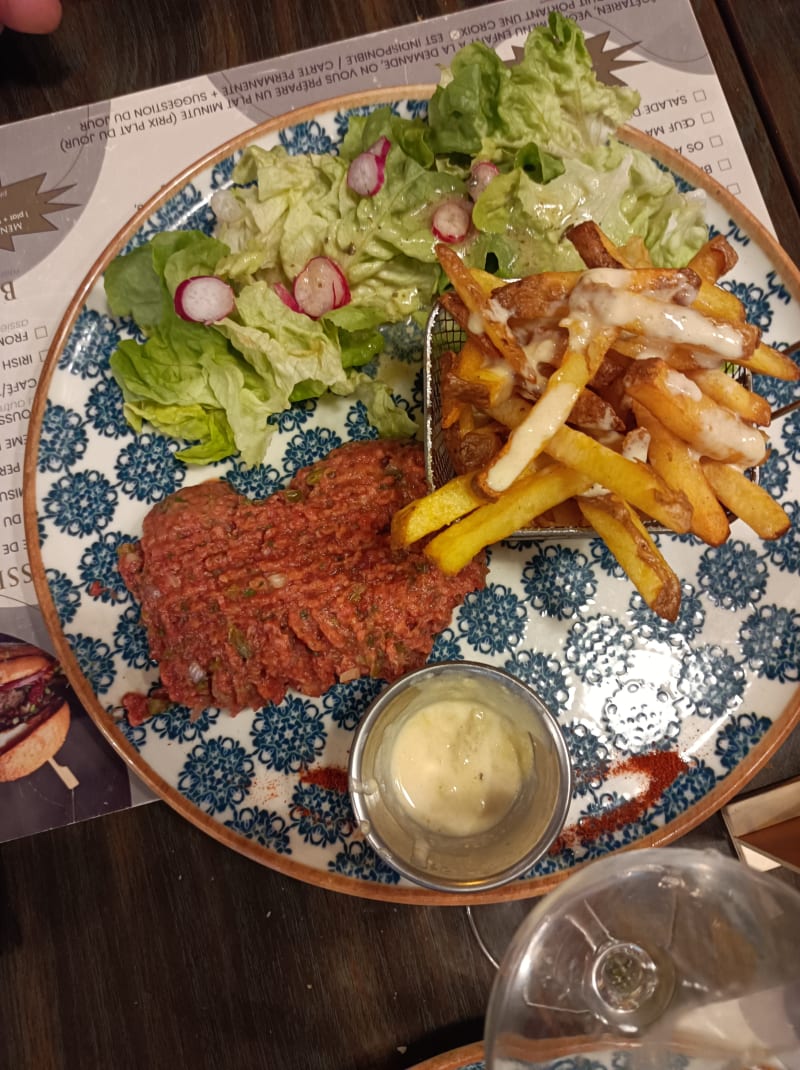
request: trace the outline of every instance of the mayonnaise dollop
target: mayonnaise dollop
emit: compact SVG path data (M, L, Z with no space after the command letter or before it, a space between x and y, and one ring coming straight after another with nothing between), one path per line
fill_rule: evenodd
M532 762L532 742L507 715L469 698L441 698L411 712L397 729L388 758L388 779L400 804L419 826L431 833L460 837L479 835L497 826L509 812L520 792Z

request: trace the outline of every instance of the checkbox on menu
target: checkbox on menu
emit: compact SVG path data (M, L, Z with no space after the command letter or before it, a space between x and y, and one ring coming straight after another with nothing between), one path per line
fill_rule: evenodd
M741 189L738 183L732 183L727 186L728 190L735 196L740 195Z
M704 124L708 124L714 121L714 117L713 112L707 111L706 112L702 112L700 116L701 120Z
M723 143L723 138L718 135L712 135L709 140L710 147L720 147Z
M731 161L727 158L724 158L718 161L718 167L720 171L726 171L732 169Z
M707 100L707 95L705 90L700 89L693 92L693 98L695 102L699 103L703 102Z
M37 326L35 329L35 339L41 339L46 338L48 334L47 327L45 326Z
M48 349L44 349L39 351L40 362L43 363L45 362L48 354Z

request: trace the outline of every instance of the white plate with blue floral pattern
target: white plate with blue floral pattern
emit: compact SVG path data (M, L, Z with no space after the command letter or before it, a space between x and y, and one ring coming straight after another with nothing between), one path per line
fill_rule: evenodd
M269 122L228 143L185 171L151 200L109 244L75 296L52 345L32 412L25 472L25 513L32 568L40 602L71 681L101 730L147 784L188 819L227 845L279 871L328 888L377 899L434 904L464 900L407 884L371 851L356 825L344 777L352 731L382 682L368 678L336 686L318 700L292 693L282 704L233 717L211 709L193 721L181 707L132 728L121 713L124 692L147 691L156 678L138 612L117 571L116 548L140 534L144 516L155 503L185 484L224 475L238 491L261 498L343 441L373 436L361 404L342 398L306 403L281 416L264 466L248 471L234 460L210 469L188 470L174 459L175 444L150 432L135 436L123 419L120 393L109 371L109 354L135 328L108 314L101 274L114 255L164 229L213 227L210 195L230 183L233 165L245 143L282 144L290 151L336 151L351 113L391 101L400 114L423 114L430 89L421 86L399 101L391 90L341 99ZM470 658L499 664L534 686L558 716L574 765L575 789L564 838L521 879L497 891L470 896L471 903L543 894L582 862L620 848L668 843L710 815L744 784L780 744L800 716L800 412L773 426L772 453L760 480L783 503L796 524L780 541L764 545L737 521L728 544L714 550L689 537L660 537L665 554L684 582L682 609L676 624L668 624L649 611L598 539L501 544L491 550L487 588L466 598L435 642L431 660ZM783 251L735 199L672 151L631 130L624 138L645 149L682 182L707 190L709 225L728 236L741 258L724 285L737 293L767 341L780 349L800 337L800 278ZM387 330L381 373L421 423L421 332L397 326ZM796 387L770 380L757 383L775 409L794 399Z

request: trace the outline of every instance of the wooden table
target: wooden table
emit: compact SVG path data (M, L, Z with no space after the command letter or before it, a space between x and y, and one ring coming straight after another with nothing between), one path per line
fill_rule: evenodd
M398 907L324 892L262 869L202 834L159 802L0 847L0 1067L24 1070L115 1067L154 1070L163 1067L334 1070L391 1070L480 1038L493 971L471 936L463 909ZM46 40L0 34L0 124L468 7L470 0L349 0L345 3L208 3L179 0L69 0L61 31ZM800 259L800 122L792 91L800 54L792 0L692 0L781 240L793 258ZM800 742L796 733L753 783L764 784L800 773ZM730 850L717 815L682 841ZM481 919L490 932L502 923L488 907Z

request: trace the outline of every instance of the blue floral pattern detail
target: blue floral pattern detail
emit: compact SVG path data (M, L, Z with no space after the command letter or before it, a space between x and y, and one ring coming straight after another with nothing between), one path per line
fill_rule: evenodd
M290 825L297 830L302 839L315 845L341 843L345 843L355 830L356 822L350 803L348 794L314 784L305 784L301 782L294 790L289 811Z
M352 878L385 884L398 884L400 878L398 873L378 856L370 846L362 841L356 840L345 844L344 848L336 854L335 860L328 862L328 869Z
M633 637L618 620L604 615L586 618L576 623L569 629L565 651L565 659L583 681L589 684L597 684L607 678L625 676L630 663L630 652L634 644Z
M514 676L526 683L538 693L544 703L555 713L568 708L571 692L565 671L556 658L534 650L515 650L511 657L505 661L504 668Z
M140 434L134 441L121 449L117 464L117 473L123 493L128 497L151 505L162 500L179 488L184 479L184 470L175 464L173 456L179 446L175 441L161 435Z
M606 732L616 749L622 754L639 754L669 747L678 737L680 730L680 703L667 687L651 680L627 679L607 701L603 708L603 722Z
M767 544L767 557L770 563L780 572L796 574L800 571L800 502L785 502L784 507L791 521L791 527L782 537Z
M502 585L490 584L483 590L468 595L459 612L458 621L459 633L468 644L481 654L495 654L514 647L519 641L523 633L527 616L525 608L513 591Z
M321 155L331 153L335 148L335 143L316 119L282 130L279 136L280 142L290 155L307 154L316 154Z
M678 690L692 702L694 713L705 718L722 718L736 708L742 700L746 682L746 674L742 665L729 652L718 645L710 645L688 652L680 668Z
M153 734L165 740L186 744L200 740L220 719L220 710L211 707L197 714L182 705L173 705L166 712L154 714L148 721L148 727Z
M118 532L107 532L85 548L80 558L79 575L90 597L105 602L121 603L131 601L131 596L121 577L118 566L118 556L120 547L134 541L131 536Z
M114 633L114 648L128 666L143 669L154 664L150 657L146 634L141 622L138 607L128 606L119 618Z
M188 800L208 814L220 813L242 802L252 784L254 773L254 761L234 738L222 737L200 741L191 749L178 777L178 787Z
M363 677L355 681L345 684L339 683L334 685L323 698L323 708L337 726L346 731L354 731L369 705L386 686L385 681L369 677Z
M760 601L766 591L767 567L754 548L734 537L721 546L708 549L703 553L698 571L698 585L712 603L727 609L744 609L747 605Z
M590 796L596 799L601 791L607 774L611 766L611 749L604 737L595 730L592 725L578 720L563 726L562 731L569 751L574 777L574 793L575 797Z
M767 605L757 610L746 619L740 629L739 638L743 652L753 670L769 679L796 682L800 677L800 612L773 605Z
M259 807L245 807L240 810L234 810L234 816L225 821L225 826L243 836L280 855L292 853L287 823L283 816L274 811L265 810Z
M652 812L654 816L661 817L666 823L679 817L716 786L717 778L713 769L702 760L696 762L678 776L665 790Z
M72 582L69 576L59 569L47 568L46 575L48 585L60 622L64 625L72 623L81 603L81 595L80 586Z
M114 379L103 377L96 382L90 391L86 407L87 422L102 438L117 439L133 434L124 417L122 392Z
M378 432L370 423L366 406L363 402L357 401L349 410L346 419L346 425L348 436L351 440L367 440L379 437Z
M316 428L297 435L289 441L284 456L284 461L288 474L293 475L302 468L323 458L333 449L342 444L342 439L333 431L326 428Z
M428 661L432 663L451 661L465 660L465 656L457 637L450 627L441 632L435 637L433 647Z
M116 673L111 649L105 641L78 633L66 635L68 641L81 671L95 692L102 695L109 690L115 678Z
M559 620L570 619L576 616L582 607L588 603L597 589L593 571L584 553L566 546L545 545L529 562L523 570L522 576L524 589L534 608L545 615Z
M101 532L111 521L118 498L117 492L101 472L86 471L63 477L53 484L43 503L43 511L46 518L51 520L60 531L69 535L90 535Z
M681 588L681 602L678 618L675 622L669 622L660 617L648 607L637 591L631 595L630 612L631 623L636 633L649 641L658 642L673 646L683 646L684 641L692 641L700 632L704 625L706 615L700 597L691 585L684 583Z
M233 184L233 172L237 163L241 158L242 154L241 149L221 160L212 168L210 181L211 187L214 190L227 188Z
M210 235L213 231L216 220L208 198L192 183L188 183L181 191L165 202L133 237L124 251L129 251L143 244L156 234L166 230L191 230L196 229Z
M417 364L421 359L424 347L424 332L421 326L412 318L399 323L381 326L380 330L385 340L385 355L410 364Z
M724 768L730 772L738 766L772 726L770 719L754 714L743 714L733 719L724 727L715 744L715 752Z
M265 766L279 771L296 773L312 764L323 751L326 739L322 716L313 703L298 696L290 696L279 705L269 704L256 714L251 732L254 753Z
M96 379L101 373L102 367L119 344L120 336L118 327L109 316L92 309L83 309L79 314L72 332L58 360L58 367L82 379Z
M59 472L69 468L85 455L87 444L87 435L80 414L59 405L54 405L47 401L42 426L37 466L39 471Z
M226 476L227 480L235 491L254 500L264 499L285 486L285 479L281 472L272 465L261 465L249 468L234 459Z

